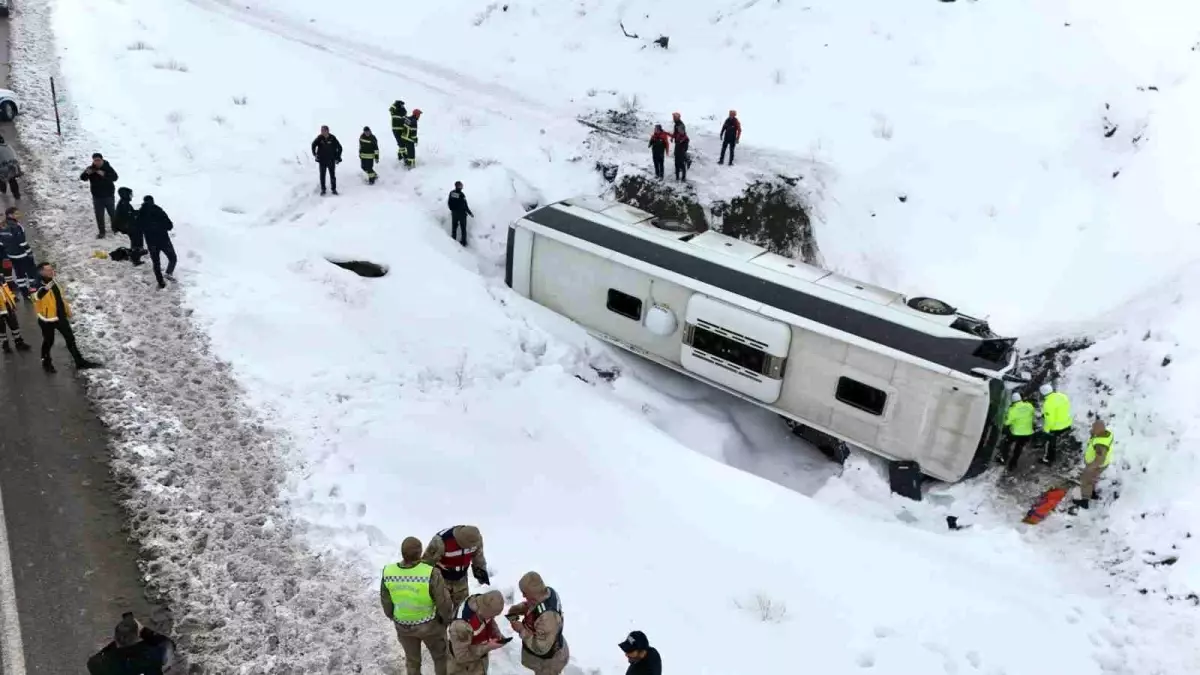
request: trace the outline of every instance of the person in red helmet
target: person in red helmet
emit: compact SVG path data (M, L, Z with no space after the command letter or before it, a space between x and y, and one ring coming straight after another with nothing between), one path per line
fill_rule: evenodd
M660 180L664 178L665 155L669 153L669 148L671 140L671 136L667 134L660 124L656 124L653 132L649 140L648 146L651 150L654 169L656 177Z
M401 153L405 166L410 169L415 167L415 148L418 142L418 125L422 112L420 109L414 109L411 115L404 119L404 125L401 138L402 142Z
M671 137L675 146L675 177L677 181L687 181L687 169L690 162L688 155L688 149L690 141L686 131L686 124L682 121L680 112L674 112L673 117L673 130Z
M729 156L729 165L732 166L734 162L734 155L736 144L740 142L741 128L740 122L737 118L737 110L730 110L729 115L723 124L720 133L720 137L722 144L720 153L719 164L724 164L726 151L728 148Z

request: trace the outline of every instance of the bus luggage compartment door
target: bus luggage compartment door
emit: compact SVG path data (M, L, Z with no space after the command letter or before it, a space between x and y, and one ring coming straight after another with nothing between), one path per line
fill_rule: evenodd
M766 403L773 403L780 397L792 332L791 326L697 293L688 302L681 354L681 365L690 372Z

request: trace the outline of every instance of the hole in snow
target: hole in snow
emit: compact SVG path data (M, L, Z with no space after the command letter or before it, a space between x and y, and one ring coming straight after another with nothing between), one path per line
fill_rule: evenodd
M353 260L346 261L330 259L326 258L329 262L344 269L351 271L363 277L372 278L384 277L388 271L387 267L382 265L367 261Z

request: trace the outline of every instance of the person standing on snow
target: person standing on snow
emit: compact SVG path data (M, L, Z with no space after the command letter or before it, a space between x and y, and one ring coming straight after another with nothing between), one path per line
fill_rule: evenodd
M476 526L461 525L445 529L439 532L432 538L424 552L423 559L426 563L437 567L446 583L454 605L457 606L465 600L469 593L467 571L469 567L477 582L484 585L490 585L486 559L483 550L483 539L480 531Z
M658 651L651 646L645 634L640 631L633 631L618 645L622 650L630 664L625 675L662 675L661 657Z
M666 154L669 154L669 148L671 140L671 136L664 131L661 124L656 124L649 140L648 146L651 150L654 169L656 177L661 180L665 177L665 166L664 159Z
M563 634L563 619L561 602L556 591L545 584L538 572L531 571L523 575L518 585L525 601L511 606L506 614L512 628L522 639L522 665L537 675L560 675L569 661L569 648Z
M421 542L414 537L406 537L401 544L402 562L389 564L383 569L380 590L381 605L385 614L393 623L405 655L407 675L421 675L421 647L423 643L433 658L435 675L446 675L447 664L446 645L446 627L453 615L453 605L441 573L436 567L421 561Z
M141 231L148 249L159 289L166 288L160 255L165 254L168 261L165 277L174 281L173 274L177 261L177 256L169 233L173 228L173 222L162 208L156 205L152 196L146 195L137 216L137 226Z
M21 292L24 297L29 298L32 294L37 282L36 263L24 230L19 220L21 213L15 206L6 209L4 222L0 226L0 255L11 262L11 275L9 279Z
M43 263L37 267L41 280L41 286L35 294L34 304L43 339L41 350L42 366L45 371L51 373L58 372L52 363L51 352L55 339L55 331L62 334L68 350L74 360L77 370L96 368L101 364L86 359L78 349L70 322L71 310L55 277L55 269L48 263Z
M121 187L117 192L119 197L113 219L113 231L128 235L130 242L130 257L132 264L136 266L143 264L141 258L146 252L144 239L142 231L137 221L137 210L133 207L131 200L133 195L132 190L126 187Z
M326 174L328 173L333 196L337 194L336 165L342 161L342 147L337 138L330 133L328 126L323 125L318 136L312 141L311 148L313 156L319 165L320 195L326 195Z
M457 238L462 246L466 247L467 216L474 217L463 191L463 183L456 180L453 190L449 193L447 205L451 213L452 227L451 238ZM461 236L457 233L461 232Z
M119 177L114 168L103 157L101 153L93 153L92 158L92 164L81 173L80 180L89 182L90 191L92 196L95 217L98 229L97 239L106 237L105 215L106 211L110 219L115 215L115 184Z
M17 180L22 174L16 155L11 146L6 143L4 138L0 135L0 194L10 191L14 199L20 200L20 190Z
M1112 449L1113 433L1109 431L1103 421L1097 420L1092 424L1090 437L1085 449L1084 458L1085 466L1080 477L1080 499L1073 502L1076 507L1088 509L1092 498L1096 496L1095 485L1103 471L1111 462L1114 454Z
M730 110L729 115L723 124L720 133L720 138L722 142L720 154L719 164L724 164L726 151L728 148L730 166L734 165L734 155L736 144L740 142L741 130L741 125L738 119L736 110Z
M405 159L405 147L404 137L405 121L408 115L404 102L396 99L389 109L389 113L391 117L391 127L398 147L397 152L398 161L403 163Z
M1040 386L1039 391L1043 398L1042 407L1042 427L1048 438L1045 455L1042 460L1042 464L1051 465L1057 461L1057 450L1060 439L1070 434L1073 424L1073 418L1068 397L1060 392L1056 392L1051 384L1047 383Z
M369 127L364 127L359 139L359 154L361 162L361 167L368 179L368 184L373 185L376 181L378 176L374 170L374 165L379 159L379 148L377 139L373 134Z
M687 181L687 171L690 160L688 156L688 151L690 140L687 134L686 127L679 112L674 112L673 117L673 131L671 137L675 145L675 159L674 164L676 181Z
M490 653L503 647L511 639L505 639L494 620L504 611L504 599L502 593L493 590L483 594L471 595L457 608L454 617L447 630L449 666L447 675L487 675Z
M997 456L997 461L1006 465L1007 470L1011 471L1016 469L1023 451L1031 439L1034 431L1035 410L1033 404L1023 400L1019 393L1015 392L1012 395L1012 403L1007 412L1005 420L1006 434L1003 448Z
M19 324L16 315L16 297L9 283L0 283L0 348L5 353L9 353L13 350L9 343L10 334L13 344L18 351L26 351L30 349L29 345L25 342L21 334Z
M414 168L416 163L416 146L418 142L418 128L419 120L422 114L421 109L414 109L411 116L404 118L402 133L402 157L405 167L409 169Z

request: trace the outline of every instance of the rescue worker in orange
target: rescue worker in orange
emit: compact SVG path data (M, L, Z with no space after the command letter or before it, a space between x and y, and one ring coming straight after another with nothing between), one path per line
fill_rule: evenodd
M563 672L569 660L569 648L563 634L563 617L560 599L556 591L545 584L538 572L530 571L519 580L519 589L525 601L511 606L506 614L512 628L522 639L522 665L537 675L558 675Z
M422 643L429 651L434 664L435 675L446 675L447 666L446 643L446 627L453 615L453 607L444 581L438 569L421 561L421 541L414 537L407 537L401 544L402 562L389 564L383 568L380 590L381 608L394 626L405 655L407 675L421 675Z
M483 549L483 540L478 527L467 525L459 525L440 531L430 540L422 559L428 564L436 566L445 580L455 608L465 600L469 593L467 574L468 567L479 584L491 585Z
M470 595L457 609L454 618L448 627L449 661L448 675L487 675L490 653L503 647L512 638L504 638L494 620L504 611L504 599L501 593L493 590L483 594Z

